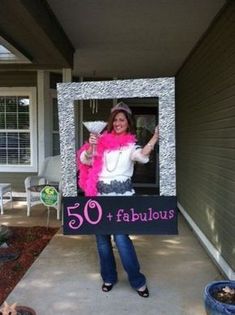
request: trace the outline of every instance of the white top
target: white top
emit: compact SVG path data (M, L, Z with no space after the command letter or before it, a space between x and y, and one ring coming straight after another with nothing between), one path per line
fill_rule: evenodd
M112 151L107 150L104 152L103 163L102 169L99 176L99 181L103 181L104 183L109 184L113 180L123 182L132 177L134 169L134 163L137 162L144 164L149 162L149 157L140 153L142 148L135 144L131 144L116 150L110 150ZM83 151L80 157L82 164L92 165L92 160L86 157L85 151ZM135 193L133 191L131 194Z

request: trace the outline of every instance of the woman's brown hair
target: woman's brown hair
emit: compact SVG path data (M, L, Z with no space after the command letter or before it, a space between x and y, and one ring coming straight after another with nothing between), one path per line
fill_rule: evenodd
M119 109L121 110L116 110L112 112L111 113L108 120L107 131L109 133L111 133L113 129L113 122L115 118L115 116L119 113L123 113L125 116L128 122L128 129L127 131L132 134L135 134L135 126L134 121L132 115L123 110Z

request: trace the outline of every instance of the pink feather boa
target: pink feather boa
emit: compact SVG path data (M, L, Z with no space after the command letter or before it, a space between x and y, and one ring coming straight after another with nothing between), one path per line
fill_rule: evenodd
M85 193L86 196L97 196L97 190L96 185L98 181L100 172L101 172L103 165L103 158L105 150L116 150L123 146L127 146L128 144L135 143L136 139L135 135L129 134L121 135L117 135L113 133L109 133L105 132L106 133L102 134L96 147L96 153L94 157L93 156L93 161L92 166L86 165L81 163L80 156L82 152L88 149L89 143L84 144L77 152L77 165L79 172L79 176L78 183L80 187Z

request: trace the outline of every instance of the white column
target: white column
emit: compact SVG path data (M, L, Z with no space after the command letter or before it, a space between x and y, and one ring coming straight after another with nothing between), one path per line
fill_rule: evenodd
M63 83L67 83L72 82L72 69L70 68L63 68L62 71L62 79Z
M40 170L43 160L48 156L52 155L52 109L50 105L49 96L49 72L41 70L37 70L37 81L38 95L37 93L38 101L38 160L39 170Z

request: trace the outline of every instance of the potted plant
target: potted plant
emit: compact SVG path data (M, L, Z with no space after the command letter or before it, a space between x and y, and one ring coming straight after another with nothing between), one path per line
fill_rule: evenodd
M219 281L213 282L207 285L204 292L204 301L207 314L208 315L230 315L235 314L235 281L227 280L223 280Z
M3 306L0 310L0 314L3 315L36 315L36 313L32 308L25 306L19 306L15 303L11 305L10 305L6 302L4 302Z

